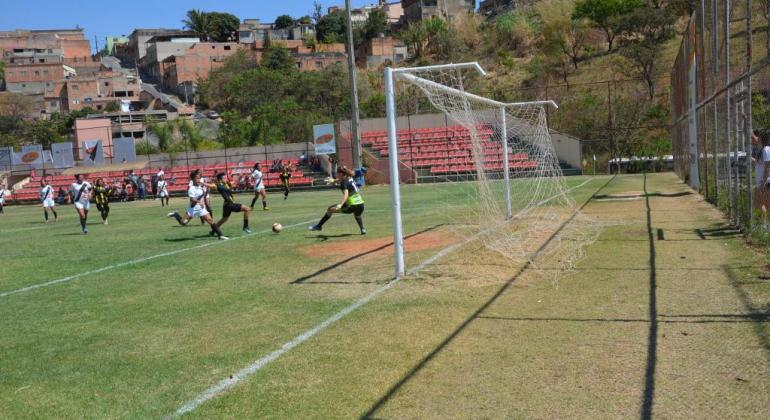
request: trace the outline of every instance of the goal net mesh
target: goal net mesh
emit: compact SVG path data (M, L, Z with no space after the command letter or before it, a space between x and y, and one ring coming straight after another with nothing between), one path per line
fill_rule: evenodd
M432 110L443 113L447 120L444 127L403 128L403 117L398 120L400 161L420 174L418 178L424 189L421 195L437 197L435 201L444 203L438 210L451 227L451 232L464 242L476 242L495 254L506 256L509 263L519 264L528 263L540 272L554 277L574 267L585 246L597 238L599 226L589 221L579 212L570 187L563 174L547 125L547 103L524 103L502 107L486 98L466 92L465 79L469 73L468 69L454 68L396 74L397 96L411 100L418 96L424 97ZM507 200L504 164L506 145L508 155L510 200ZM476 262L481 263L484 253L476 251ZM460 259L456 264L466 264Z

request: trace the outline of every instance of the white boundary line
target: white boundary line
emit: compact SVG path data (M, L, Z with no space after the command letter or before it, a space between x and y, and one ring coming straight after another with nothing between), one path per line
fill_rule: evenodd
M377 296L390 289L400 282L401 278L394 278L389 282L331 316L312 328L295 337L277 349L246 366L229 377L220 381L181 406L172 414L168 415L164 419L174 419L179 418L195 410L206 402L227 391L257 372L289 351L303 343L357 309L374 300ZM412 275L441 258L481 236L484 230L459 243L448 246L413 268L407 271L407 275ZM544 203L585 185L595 178L591 178L576 186L543 201Z
M249 238L257 235L271 232L273 229L267 229L253 234L236 237L226 241L216 240L192 247L179 249L163 253L124 262L95 269L54 280L25 287L18 289L0 293L0 298L2 298L18 294L75 280L89 275L96 274L115 269L127 266L141 263L159 258L170 256L185 252L199 249L219 244L225 244L240 239ZM298 223L286 226L283 228L291 228L312 223L315 219Z

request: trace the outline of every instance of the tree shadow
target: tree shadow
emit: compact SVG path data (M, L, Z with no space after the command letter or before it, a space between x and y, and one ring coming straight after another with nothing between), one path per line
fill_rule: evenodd
M365 419L373 419L376 412L386 404L396 393L441 352L462 332L485 311L523 275L532 265L531 261L535 259L572 220L605 188L617 177L613 176L601 187L595 193L552 233L524 264L496 292L444 339L429 353L425 356L400 379L385 392L360 418Z

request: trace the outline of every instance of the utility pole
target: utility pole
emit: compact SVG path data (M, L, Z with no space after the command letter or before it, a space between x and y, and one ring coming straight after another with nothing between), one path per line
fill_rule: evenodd
M347 38L348 60L348 65L351 94L351 125L352 137L351 142L352 148L353 168L361 168L361 154L359 124L359 106L356 75L355 64L355 58L352 21L351 14L351 0L345 0L347 19Z

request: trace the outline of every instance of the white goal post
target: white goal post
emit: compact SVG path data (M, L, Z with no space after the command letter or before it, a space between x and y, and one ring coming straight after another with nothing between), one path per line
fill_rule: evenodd
M558 108L554 101L541 101L508 103L497 101L467 92L458 87L446 85L427 78L419 77L421 73L426 74L440 72L474 71L483 77L487 74L477 62L464 63L408 68L385 68L385 91L387 130L392 206L392 216L395 255L395 273L397 278L405 275L404 241L401 205L397 119L395 83L396 79L416 85L425 90L439 92L453 98L458 98L465 103L465 107L470 109L469 103L480 104L492 110L497 110L498 120L502 134L502 171L503 171L505 218L510 219L514 217L512 205L508 137L510 127L506 111L515 107L529 106L541 107L548 106ZM476 169L481 172L484 167Z

